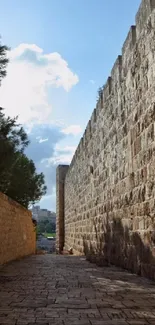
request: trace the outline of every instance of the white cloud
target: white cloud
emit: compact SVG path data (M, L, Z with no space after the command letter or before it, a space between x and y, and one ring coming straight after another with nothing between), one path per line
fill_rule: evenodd
M70 164L71 161L73 156L76 149L76 146L68 146L62 147L56 144L54 153L52 157L43 159L42 160L41 162L46 164L46 167L50 167L51 165L66 164Z
M89 79L90 83L94 85L95 83L95 81L94 80L90 80Z
M41 136L37 136L36 139L36 141L37 139L39 143L47 142L49 139L47 138L42 138ZM31 129L31 131L32 131L32 130Z
M56 204L56 189L57 188L53 187L53 191L52 194L48 195L46 195L43 197L42 198L40 201L41 208L47 208L48 206L48 209L52 210L50 211L55 211L56 209L55 204L56 206L55 202Z
M73 152L74 153L76 149L76 146L68 146L62 147L61 145L57 144L55 146L55 151L58 152Z
M79 135L82 131L82 129L80 125L71 125L67 127L63 129L62 128L62 133L66 134L67 135L71 135L69 134L75 135Z
M39 142L40 143L47 142L48 140L48 138L44 139L40 139Z
M50 198L55 197L55 192L53 196L53 194L47 195L45 195L45 196L41 198L40 202L50 199Z
M62 155L62 154L59 156L55 156L49 159L48 162L49 166L51 164L55 165L64 164L70 164L72 158L72 154L68 154L64 155L66 154Z
M71 71L66 61L62 58L60 54L55 52L53 53L45 54L41 48L34 44L20 44L19 46L9 52L8 54L10 61L7 71L7 77L4 79L0 88L0 106L6 108L6 113L11 116L19 116L20 123L25 123L29 125L39 123L48 123L52 120L51 115L52 106L48 104L47 89L49 87L62 87L68 92L73 86L77 84L79 80L77 75Z

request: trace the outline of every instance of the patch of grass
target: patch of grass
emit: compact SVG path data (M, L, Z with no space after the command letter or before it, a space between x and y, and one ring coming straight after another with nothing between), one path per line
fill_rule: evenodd
M47 237L45 238L50 237L56 237L56 233L43 233L44 237Z

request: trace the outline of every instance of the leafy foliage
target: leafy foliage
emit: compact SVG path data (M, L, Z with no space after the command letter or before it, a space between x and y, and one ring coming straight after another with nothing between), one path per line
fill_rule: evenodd
M42 195L45 195L46 189L43 173L37 174L35 166L33 161L28 158L24 153L24 149L26 148L29 143L27 136L23 128L19 126L16 122L18 118L11 119L10 117L6 118L0 109L0 114L0 174L0 191L6 194L27 208L31 204L33 204L37 201L41 199Z
M37 226L39 234L40 233L55 233L56 229L55 223L51 222L53 221L46 218L45 218L42 220L38 221Z
M0 85L2 80L6 75L7 71L6 70L7 64L8 64L7 51L9 51L9 48L5 45L1 45L1 42L0 45Z
M34 204L35 202L40 200L42 196L46 194L46 189L44 177L43 173L37 174L36 169L34 162L25 155L24 150L28 146L29 142L27 135L22 126L20 126L17 122L18 117L10 118L12 117L6 117L2 107L0 107L0 191L4 193L21 204L25 207L28 208L30 204ZM2 79L6 76L6 68L8 63L7 52L9 50L7 46L2 46L0 43L0 84Z
M19 152L23 153L25 148L26 148L29 143L29 141L23 127L19 127L17 123L17 116L16 118L12 118L8 117L6 118L3 112L3 110L0 106L0 175L1 175L3 171L5 173L8 168L12 166L15 162L15 158L14 154L18 152Z

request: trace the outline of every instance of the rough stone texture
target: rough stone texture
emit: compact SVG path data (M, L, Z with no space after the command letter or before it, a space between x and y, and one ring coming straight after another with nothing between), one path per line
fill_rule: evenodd
M68 165L62 165L57 167L56 176L56 218L56 250L59 254L63 250L64 244L64 183L65 177L69 167Z
M20 261L11 263L0 270L0 324L15 325L100 325L155 325L155 290L154 283L150 281L122 271L116 267L106 268L99 268L92 265L79 257L70 257L49 255L39 256L37 255Z
M118 57L116 61L99 100L73 158L65 180L65 250L72 246L75 252L84 253L88 255L97 254L110 262L151 278L155 278L155 156L155 8L155 0L143 0L136 17L136 26L132 26L122 49L122 56Z
M32 220L31 212L27 210L19 204L12 200L4 194L0 193L0 264L3 264L12 260L20 258L27 255L34 254L36 246L36 236L35 231Z

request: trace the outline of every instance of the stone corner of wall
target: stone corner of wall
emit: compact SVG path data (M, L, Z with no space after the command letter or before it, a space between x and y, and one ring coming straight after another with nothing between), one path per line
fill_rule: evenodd
M152 12L155 8L155 0L142 0L135 19L136 21L137 38L138 38L140 34L143 29L144 26L147 21L148 17L150 16Z
M107 100L111 93L112 85L112 79L110 75L107 79L107 80L103 88L103 92L101 93L100 102L100 106L102 110L103 102L105 102Z
M31 211L26 208L22 205L14 200L12 198L1 192L0 193L0 199L2 199L4 201L8 201L8 203L12 206L17 207L15 208L19 208L25 211L31 215L32 215Z
M96 116L97 118L96 113L96 109L95 107L92 113L90 121L91 121L91 128L93 128L93 127L96 122Z
M69 169L70 165L64 164L60 165L58 165L56 169L57 181L57 182L62 181L64 180Z
M79 154L80 156L83 150L83 137L81 138L76 151L77 151L77 157Z
M56 170L60 171L59 170L65 169L64 170L68 168L69 166L69 164L59 164L56 169Z
M86 127L82 140L82 142L83 146L87 146L91 137L92 133L91 132L91 120L89 120ZM78 154L77 150L76 153L77 154Z
M132 25L130 28L126 38L123 44L122 49L122 58L123 56L123 59L126 54L126 52L128 52L132 50L135 44L137 39L136 32L136 25Z

